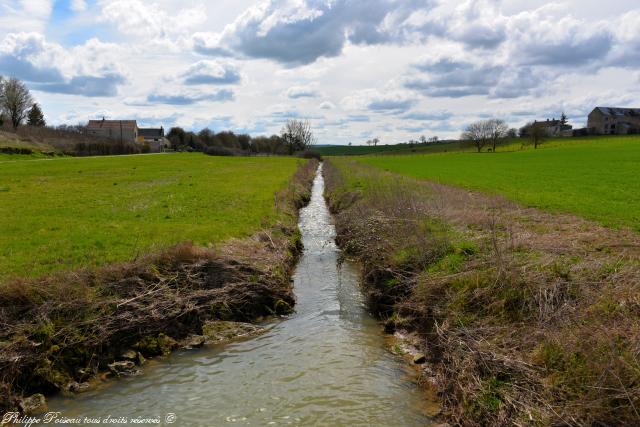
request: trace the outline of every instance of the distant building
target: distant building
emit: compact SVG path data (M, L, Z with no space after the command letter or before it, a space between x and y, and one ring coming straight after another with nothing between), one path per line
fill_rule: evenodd
M90 120L87 126L87 131L89 134L110 139L121 142L136 142L138 139L138 131L137 122L134 120L105 120L104 118L101 120Z
M543 127L546 131L547 135L551 137L568 136L572 136L572 126L567 124L566 121L560 120L556 120L555 118L551 120L547 119L546 121L535 121L534 124L535 125Z
M164 128L160 127L161 128L138 128L138 142L148 144L150 147L152 152L159 152L164 151L170 147L170 141L165 137Z
M588 128L591 133L607 135L612 134L622 135L636 133L640 132L640 108L624 108L602 107L597 107L588 115Z

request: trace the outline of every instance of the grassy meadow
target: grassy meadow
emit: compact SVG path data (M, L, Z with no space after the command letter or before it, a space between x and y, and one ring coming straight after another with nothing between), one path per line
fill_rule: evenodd
M640 136L591 138L551 140L537 150L530 149L516 150L513 144L495 153L479 153L463 152L405 156L361 156L357 160L384 169L420 179L426 179L502 195L510 199L528 206L559 212L574 213L612 227L627 226L640 232Z
M418 145L411 147L407 144L382 145L374 146L359 145L357 146L320 146L313 148L324 156L341 156L364 155L373 155L377 154L381 155L392 154L434 153L465 150L471 147L467 147L462 143L458 141L452 141L450 142L442 142L437 144L424 146L425 145Z
M188 240L204 246L233 237L243 237L276 220L277 214L274 205L274 193L284 188L302 160L291 158L226 158L205 156L201 154L174 154L168 155L75 158L33 161L0 161L0 281L17 276L38 276L59 270L102 265L110 262L130 259L148 252Z

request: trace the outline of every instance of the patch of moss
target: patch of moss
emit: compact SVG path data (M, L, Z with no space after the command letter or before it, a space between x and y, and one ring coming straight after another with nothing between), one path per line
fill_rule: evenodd
M276 314L281 315L285 315L289 314L293 312L293 309L289 303L281 299L277 300L274 306L274 310Z
M133 347L136 349L145 357L152 357L157 356L162 354L158 341L157 337L153 336L147 336L143 338L137 343Z

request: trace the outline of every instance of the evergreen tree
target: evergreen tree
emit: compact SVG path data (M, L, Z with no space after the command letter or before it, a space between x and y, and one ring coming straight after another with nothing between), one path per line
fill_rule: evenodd
M44 116L38 104L34 103L28 114L28 120L27 122L29 126L42 127L46 126L46 122Z

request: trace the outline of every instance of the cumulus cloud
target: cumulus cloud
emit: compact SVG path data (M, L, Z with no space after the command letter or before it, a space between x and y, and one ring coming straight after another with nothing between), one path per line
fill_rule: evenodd
M335 104L329 101L323 101L319 106L320 109L327 110L331 110L336 108ZM640 77L639 78L640 80Z
M344 108L348 110L367 110L380 113L400 114L409 110L412 106L416 104L417 100L408 93L401 91L393 91L381 92L374 89L360 91L344 98L341 103Z
M402 24L417 10L428 7L433 2L429 0L268 0L248 9L234 22L226 27L222 34L198 33L192 39L194 50L202 54L225 55L232 51L246 57L271 59L292 66L312 63L321 57L334 57L340 55L347 41L356 44L373 44L403 40L405 36Z
M293 86L287 90L286 95L289 99L310 98L315 98L321 96L318 90L312 87L306 86Z
M526 11L512 17L509 21L508 27L510 46L510 56L519 63L530 65L551 65L566 66L583 65L604 58L612 48L613 40L612 33L605 23L587 23L568 14L559 6L552 4L530 11Z
M71 10L75 12L82 12L86 10L87 10L87 4L85 0L71 0L70 5Z
M33 85L34 89L46 92L97 97L112 97L118 95L118 86L125 82L124 76L116 74L108 74L100 77L86 76L78 76L72 77L69 81L54 83L38 83Z
M434 58L428 57L414 64L413 68L419 72L407 77L404 82L404 88L416 90L433 97L448 97L455 98L476 95L488 95L493 87L498 83L503 68L501 66L448 58Z
M440 111L426 112L413 111L405 114L400 117L405 120L424 121L438 121L447 120L453 117L453 113L445 110Z
M203 60L191 65L181 76L185 84L190 85L200 85L204 84L223 85L227 85L240 83L241 79L240 73L234 65L217 61L209 61Z
M225 89L206 93L178 90L171 92L164 92L152 93L146 97L146 101L151 104L183 105L190 105L205 101L214 102L223 102L232 101L234 98L234 93L230 90Z
M126 81L125 73L116 60L119 49L116 45L103 43L95 39L88 40L85 44L75 47L68 51L58 44L47 42L42 34L34 33L8 34L0 43L0 73L17 77L30 83L34 89L47 92L91 96L117 96L118 86Z
M473 48L483 48L488 49L497 47L507 39L507 17L503 16L500 11L501 0L465 0L451 11L445 7L445 2L441 2L441 6L434 9L420 18L412 26L420 28L425 32L451 40L463 43L467 46Z
M206 13L203 6L192 8L183 7L177 14L169 14L157 4L135 0L100 0L101 12L100 19L115 26L118 30L126 34L152 39L164 39L187 33L193 28L206 21Z
M626 67L634 67L640 65L640 10L634 10L622 15L614 24L614 36L616 42L610 54L610 62L614 65Z

